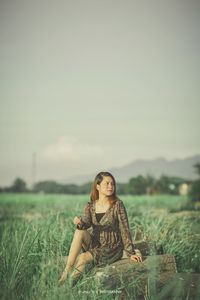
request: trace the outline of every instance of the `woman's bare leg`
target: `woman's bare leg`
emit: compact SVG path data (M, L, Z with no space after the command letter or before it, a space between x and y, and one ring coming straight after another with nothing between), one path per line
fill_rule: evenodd
M87 264L93 261L93 257L91 253L89 251L85 251L87 252L81 253L78 257L78 259L75 266L75 271L73 272L73 276L74 278L79 277L79 275L83 272L84 272L86 264Z
M66 267L70 269L72 267L73 267L79 254L82 247L82 244L84 244L84 247L88 248L91 240L91 237L88 231L86 230L80 230L76 229L74 235L71 245L69 253Z
M68 273L72 270L75 263L82 247L83 244L85 249L87 249L89 246L91 239L91 237L88 231L86 230L80 230L76 229L74 235L71 245L68 257L66 266L64 271L59 281L60 282L64 282L67 277Z

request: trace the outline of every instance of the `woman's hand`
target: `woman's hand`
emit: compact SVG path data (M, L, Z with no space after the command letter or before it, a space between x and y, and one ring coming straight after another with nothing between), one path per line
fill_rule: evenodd
M64 282L67 278L67 274L68 274L66 270L64 270L58 282L61 284L65 283Z
M75 217L73 221L74 224L77 225L81 223L81 222L80 218L76 217Z
M139 262L142 262L142 257L139 255L131 255L130 258L131 260Z

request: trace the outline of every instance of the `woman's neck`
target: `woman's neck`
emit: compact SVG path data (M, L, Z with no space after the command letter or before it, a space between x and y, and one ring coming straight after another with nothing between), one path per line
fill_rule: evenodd
M104 196L105 197L101 197L99 194L99 199L97 199L95 206L95 212L98 213L105 213L110 207L110 205L109 198Z
M103 195L99 195L98 203L102 205L104 205L108 204L109 200L109 197Z

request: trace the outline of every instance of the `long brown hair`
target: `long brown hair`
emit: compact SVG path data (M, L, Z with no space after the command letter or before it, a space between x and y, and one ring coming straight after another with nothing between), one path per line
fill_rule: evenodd
M90 196L90 201L92 202L98 199L99 197L99 193L96 187L96 185L101 183L103 180L104 176L108 176L112 178L114 185L114 191L112 195L110 197L109 195L110 204L113 205L116 201L119 198L116 195L116 182L114 177L111 173L107 172L101 172L97 174L92 185Z

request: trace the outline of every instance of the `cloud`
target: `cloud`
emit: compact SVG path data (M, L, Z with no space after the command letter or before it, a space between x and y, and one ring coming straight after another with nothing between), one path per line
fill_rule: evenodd
M78 161L76 162L94 158L98 158L102 156L103 152L103 150L100 146L91 144L84 143L80 142L77 138L62 136L58 138L56 142L47 146L44 150L42 155L44 159L51 161L57 162Z

